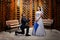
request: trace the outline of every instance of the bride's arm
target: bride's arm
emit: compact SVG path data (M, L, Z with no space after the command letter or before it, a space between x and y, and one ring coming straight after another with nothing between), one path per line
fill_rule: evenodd
M38 20L36 20L37 23L39 20L43 15L41 12L39 19L38 17Z

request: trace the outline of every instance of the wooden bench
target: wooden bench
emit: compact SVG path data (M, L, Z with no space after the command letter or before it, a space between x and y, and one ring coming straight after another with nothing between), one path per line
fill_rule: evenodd
M52 29L53 19L43 19L43 21L45 28L47 28Z
M51 26L52 23L53 25L53 20L51 19L43 19L43 22L45 26Z
M5 22L7 23L6 24L10 29L19 28L20 25L18 20L9 20Z

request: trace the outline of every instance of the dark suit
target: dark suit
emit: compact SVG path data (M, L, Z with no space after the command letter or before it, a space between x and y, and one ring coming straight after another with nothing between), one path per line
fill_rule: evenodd
M24 28L25 29L26 27L26 34L30 33L29 32L29 26L28 25L30 20L25 18L26 17L22 17L21 22L22 24L20 28L21 28L23 35L25 32Z

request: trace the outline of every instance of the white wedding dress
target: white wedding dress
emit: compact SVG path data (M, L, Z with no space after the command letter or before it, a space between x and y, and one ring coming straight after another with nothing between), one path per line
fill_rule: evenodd
M42 14L42 11L37 11L35 16L35 20L37 20L39 17L41 17L37 23L39 24L38 28L37 29L35 34L36 36L44 36L45 35L44 25L43 25L43 20L42 20L42 17L40 16ZM34 34L34 31L33 31L33 34ZM33 29L34 30L34 29Z

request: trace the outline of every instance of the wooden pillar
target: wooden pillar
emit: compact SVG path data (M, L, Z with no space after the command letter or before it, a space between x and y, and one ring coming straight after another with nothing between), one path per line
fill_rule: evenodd
M15 0L15 19L17 19L17 0Z
M32 26L32 0L30 0L30 19L31 17L30 23L31 28Z
M11 20L15 18L15 0L11 0L10 9L10 18Z
M52 7L51 9L52 5L51 2L52 4L51 0L48 0L48 4L49 2L48 6L49 4L48 8L49 6L48 11L48 18L52 19L51 18L51 14L52 16L51 12L52 14Z
M34 13L36 13L37 10L37 0L34 0ZM36 14L35 15L36 15Z
M20 22L21 24L21 20L23 9L23 0L20 0Z
M34 0L34 9L36 13L37 10L37 0Z

